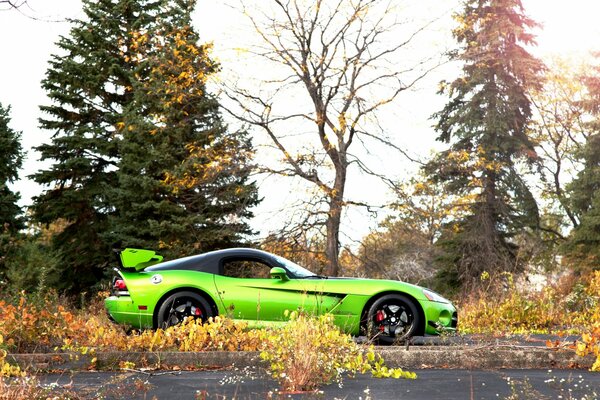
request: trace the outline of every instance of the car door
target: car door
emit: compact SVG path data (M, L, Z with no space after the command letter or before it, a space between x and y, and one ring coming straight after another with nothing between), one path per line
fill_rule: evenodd
M255 321L280 321L285 320L285 310L291 311L301 309L307 312L317 314L324 313L332 309L340 300L342 296L324 293L322 280L290 279L279 279L271 278L270 269L277 266L267 260L249 257L233 257L222 260L221 274L215 276L215 284L221 301L227 316L236 319Z

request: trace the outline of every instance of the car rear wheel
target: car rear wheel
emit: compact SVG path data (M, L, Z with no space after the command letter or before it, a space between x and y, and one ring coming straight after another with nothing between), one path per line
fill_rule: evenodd
M157 320L157 324L159 328L165 328L176 325L184 321L188 317L200 318L203 322L213 316L212 309L207 301L200 295L196 293L187 291L175 293L168 297L161 305L158 311Z
M421 317L416 306L412 300L405 296L397 294L390 294L381 297L375 301L369 309L367 316L366 326L368 338L379 344L386 345L390 345L403 342L416 334L421 326Z

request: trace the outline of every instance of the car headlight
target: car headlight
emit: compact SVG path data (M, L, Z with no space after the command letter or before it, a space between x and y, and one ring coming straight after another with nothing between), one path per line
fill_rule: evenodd
M450 301L435 292L432 291L427 289L423 289L423 293L427 298L428 300L441 303L450 303Z

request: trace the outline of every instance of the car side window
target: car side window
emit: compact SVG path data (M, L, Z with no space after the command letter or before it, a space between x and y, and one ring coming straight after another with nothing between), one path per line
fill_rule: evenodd
M223 261L222 271L222 275L229 277L240 278L244 278L263 279L270 278L270 266L261 262L253 260L247 260L234 259Z

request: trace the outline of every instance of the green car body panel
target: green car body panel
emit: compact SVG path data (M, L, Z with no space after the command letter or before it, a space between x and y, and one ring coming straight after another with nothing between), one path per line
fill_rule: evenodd
M293 271L286 267L293 263L265 252L249 249L229 249L206 254L212 267L207 267L211 272L199 271L205 267L190 266L194 261L192 256L179 264L159 263L143 270L132 263L118 271L126 286L126 291L116 291L105 300L106 309L114 321L136 328L157 328L158 311L163 301L174 293L185 291L199 293L212 308L211 315L221 315L248 322L250 326L278 325L286 321L285 312L299 309L318 315L328 313L333 314L336 325L349 334L361 335L361 325L371 304L385 294L398 294L410 299L417 307L422 325L419 330L420 334L435 334L442 330L453 330L456 326L456 310L450 302L440 297L433 301L425 295L424 288L400 281L351 278L326 278L313 275L309 277L295 277ZM267 263L271 269L269 278L244 278L225 276L219 273L222 261L229 258L239 259L245 257ZM198 260L197 265L202 265L204 258L196 256ZM142 258L140 263L153 262ZM147 253L152 258L156 258L155 254Z

